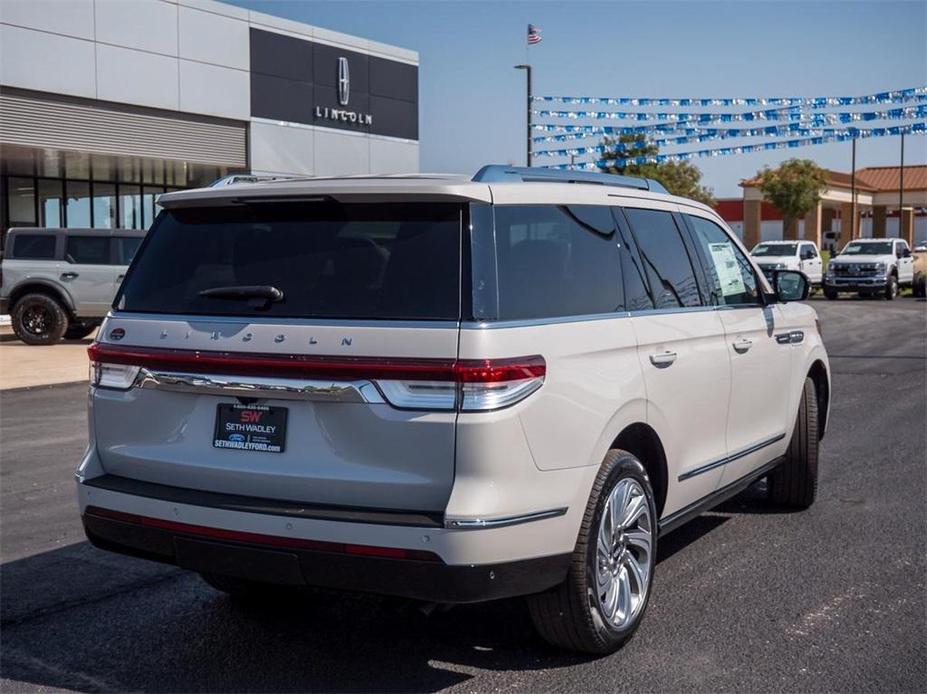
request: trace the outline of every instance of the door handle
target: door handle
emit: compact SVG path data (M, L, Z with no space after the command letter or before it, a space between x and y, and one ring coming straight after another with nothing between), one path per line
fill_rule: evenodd
M67 281L77 278L79 274L75 272L65 272L60 275L60 279Z
M661 353L651 354L649 358L653 365L658 368L666 368L672 365L675 361L677 357L677 353L670 351L665 351Z
M742 354L746 353L751 347L753 343L752 340L746 338L742 338L733 342L732 345L734 349L737 353Z

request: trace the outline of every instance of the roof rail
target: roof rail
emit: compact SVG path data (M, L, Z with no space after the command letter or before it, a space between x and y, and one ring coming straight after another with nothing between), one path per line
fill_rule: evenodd
M479 170L472 179L475 182L550 182L583 183L630 188L668 194L664 186L655 180L645 178L604 173L566 170L558 170L530 167L514 167L502 165L486 165Z
M284 180L290 180L297 177L293 176L266 175L243 173L229 174L214 181L207 186L211 188L243 183L257 183Z

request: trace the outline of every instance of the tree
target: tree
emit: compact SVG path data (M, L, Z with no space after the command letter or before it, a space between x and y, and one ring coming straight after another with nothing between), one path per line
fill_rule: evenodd
M767 166L758 173L759 181L758 186L765 198L779 209L783 216L784 230L790 229L795 222L803 217L817 205L820 199L820 194L826 185L827 171L811 160L794 158L783 162L774 170Z
M636 163L632 161L628 164L621 160L631 160L641 157L655 157L659 152L659 148L646 140L645 135L622 135L617 140L606 136L601 143L605 149L602 158L605 164L599 166L605 172L651 178L659 181L672 194L690 198L711 206L715 203L712 191L701 184L701 171L694 165L688 162L680 161Z
M690 162L684 161L668 161L657 165L657 170L650 176L663 184L670 193L698 201L713 207L715 203L712 190L700 184L702 175L700 169Z

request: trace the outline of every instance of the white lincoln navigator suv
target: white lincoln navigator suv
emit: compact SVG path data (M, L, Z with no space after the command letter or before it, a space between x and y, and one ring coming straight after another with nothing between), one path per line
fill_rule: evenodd
M281 585L306 585L396 595L434 603L462 603L524 595L540 634L556 646L593 653L611 653L633 634L648 603L660 536L766 476L772 502L804 509L816 498L819 441L825 432L830 390L828 361L801 272L775 270L769 283L722 220L709 207L668 194L653 181L615 176L488 166L473 178L424 176L278 180L172 193L159 198L163 209L136 256L90 351L90 445L76 475L80 509L88 538L99 547L196 570L218 590L244 597Z

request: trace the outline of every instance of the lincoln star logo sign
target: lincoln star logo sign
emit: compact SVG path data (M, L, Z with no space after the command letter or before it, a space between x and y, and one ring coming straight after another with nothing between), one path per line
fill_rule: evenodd
M332 108L325 106L316 106L314 111L315 119L337 121L343 123L364 126L372 126L372 115L368 113L363 113L342 108ZM348 57L339 57L337 63L337 96L339 105L343 107L348 105L350 97L350 73Z
M347 106L349 101L350 91L350 81L349 64L346 57L338 57L338 76L339 104L342 106Z

